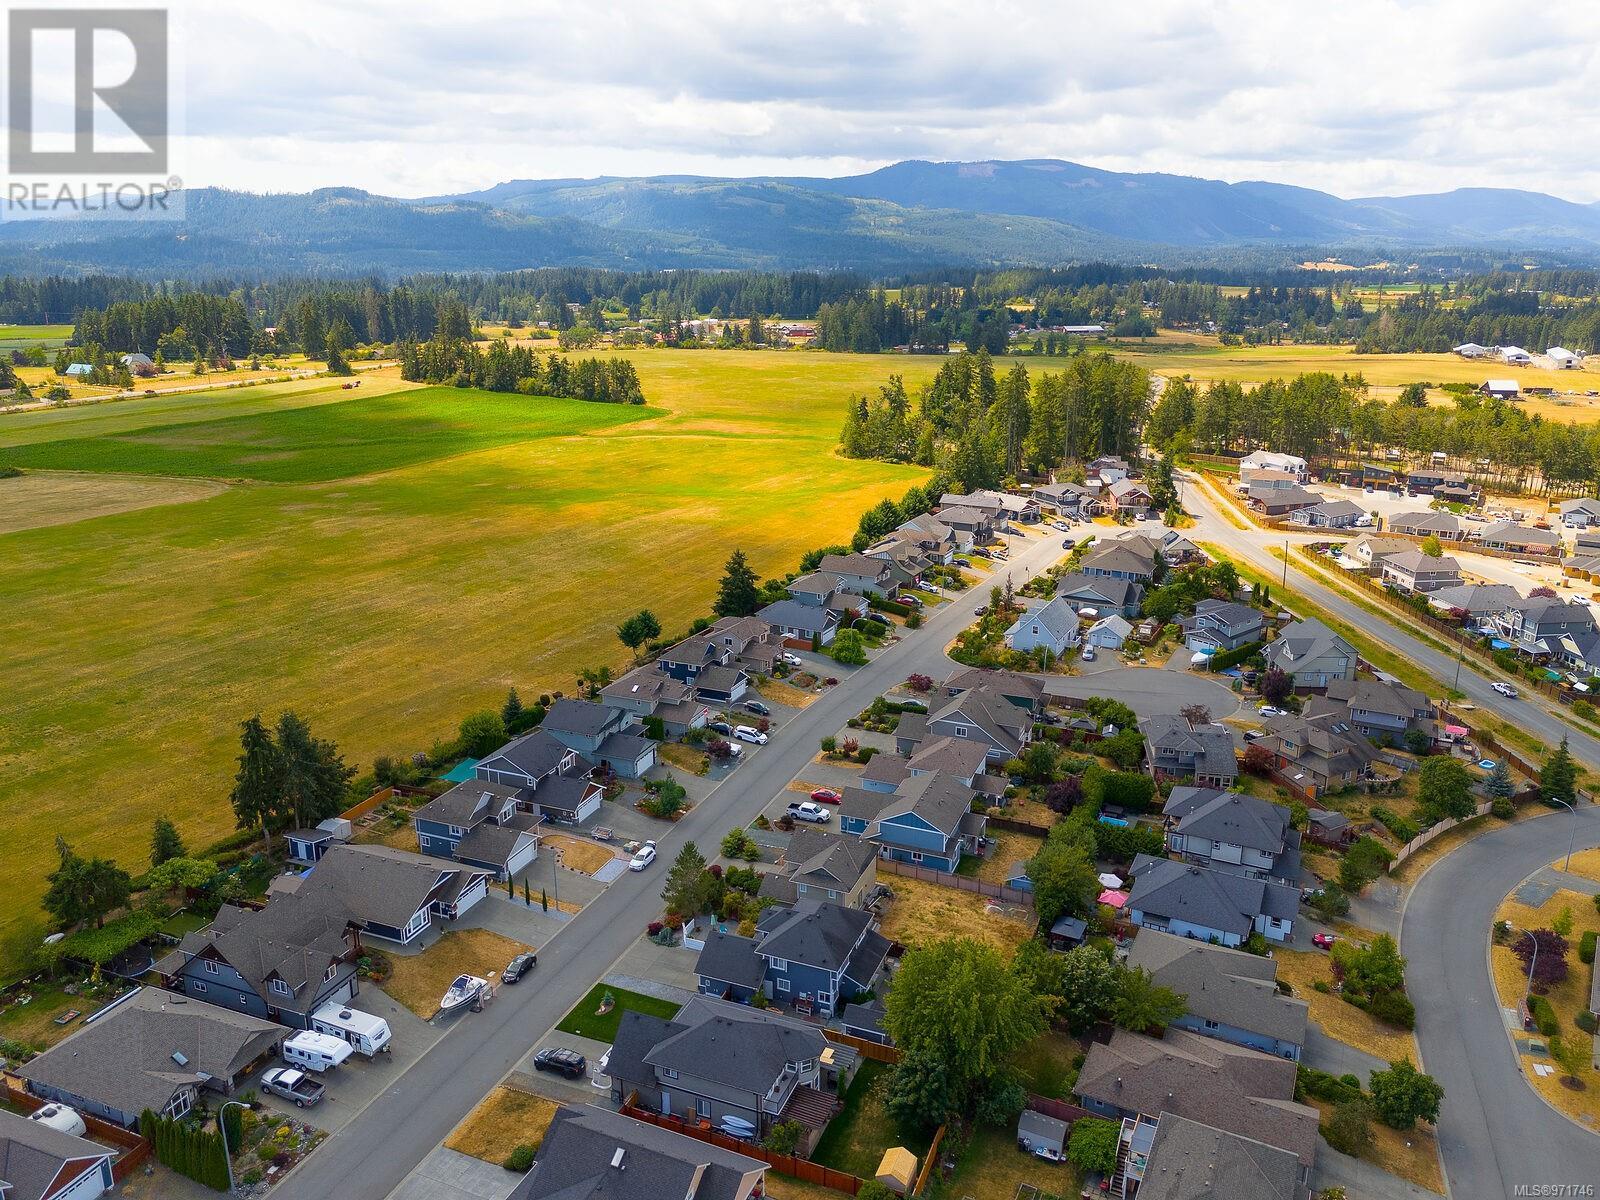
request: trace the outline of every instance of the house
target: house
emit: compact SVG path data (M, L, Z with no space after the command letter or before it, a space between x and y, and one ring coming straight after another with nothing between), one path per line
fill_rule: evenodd
M933 563L946 564L953 562L958 542L954 531L932 514L922 514L901 524L892 536L915 546Z
M815 1131L824 1127L838 1108L837 1095L857 1059L853 1050L828 1043L820 1028L792 1017L703 995L691 998L671 1020L630 1010L623 1013L607 1062L613 1103L621 1104L633 1092L644 1109L720 1126L729 1117L764 1136L772 1125L793 1120Z
M1389 531L1419 538L1434 536L1443 541L1460 540L1463 536L1463 526L1461 520L1452 513L1426 510L1400 513L1387 519L1387 527Z
M1124 478L1111 483L1107 491L1110 508L1113 513L1130 516L1138 519L1147 515L1153 502L1150 492L1141 482Z
M1288 714L1271 718L1266 722L1264 735L1257 743L1269 751L1279 772L1293 784L1311 795L1360 783L1370 776L1372 764L1380 758L1377 747L1354 725L1343 706L1311 715Z
M1176 530L1158 526L1158 532L1125 531L1107 544L1127 546L1152 559L1159 554L1168 565L1203 561L1206 557L1196 545Z
M513 877L527 868L537 857L539 816L518 809L519 789L477 780L466 780L412 812L420 851L490 870L498 881Z
M1292 827L1292 816L1288 807L1238 793L1203 787L1175 786L1163 808L1168 850L1186 861L1219 870L1297 881L1300 873L1300 834Z
M837 590L862 595L888 596L894 589L890 564L883 559L871 558L864 554L853 553L847 555L829 554L821 560L818 571L838 579Z
M293 898L320 904L328 911L346 915L366 935L406 945L414 941L432 927L434 918L454 922L486 896L490 871L379 845L343 845L331 849L300 884ZM263 912L281 902L276 898Z
M796 827L774 868L762 876L760 895L790 906L806 899L859 907L865 904L876 883L876 847L858 837L840 835L809 827Z
M1363 534L1346 545L1344 554L1364 566L1375 570L1381 567L1381 563L1386 557L1413 549L1415 544L1408 539L1377 534Z
M1091 1045L1074 1089L1085 1107L1106 1117L1145 1117L1155 1121L1167 1113L1266 1143L1294 1154L1304 1173L1314 1164L1318 1141L1318 1110L1294 1101L1297 1066L1292 1061L1218 1039L1203 1037L1181 1029L1169 1029L1161 1040L1118 1029L1107 1042ZM1219 1199L1233 1200L1233 1193L1214 1193Z
M1531 354L1523 348L1515 346L1501 346L1498 352L1500 359L1508 364L1521 365L1529 365L1532 360Z
M1247 472L1241 469L1238 486L1240 493L1248 493L1252 491L1264 492L1270 490L1287 489L1299 486L1305 482L1302 477L1294 473L1268 468L1264 468Z
M795 598L773 602L760 610L755 616L767 623L774 637L784 644L807 647L831 645L840 624L840 613L829 606L811 604Z
M912 712L903 713L895 733L897 750L904 756L927 739L945 736L978 741L986 746L986 755L990 761L1003 762L1019 755L1032 739L1033 720L1030 712L1007 699L997 687L986 683L970 688L932 708L926 716Z
M699 993L748 1004L758 993L779 1006L792 1005L805 1014L831 1018L846 998L872 989L892 944L877 931L876 917L863 909L807 899L790 906L773 906L762 910L753 939L715 931L708 937L696 963Z
M357 964L361 948L359 925L353 915L314 890L308 896L293 892L275 895L260 911L224 903L208 927L184 935L178 946L153 966L169 989L197 1001L295 1028L310 1028L312 1014L326 1003L346 1003L358 993Z
M600 696L603 703L633 716L641 723L654 719L661 722L663 732L667 738L681 738L691 730L704 727L710 719L711 709L696 697L696 688L650 666L639 666L602 688Z
M1058 657L1077 646L1080 642L1078 613L1069 601L1057 596L1046 603L1028 610L1006 631L1004 638L1007 645L1014 650L1030 653L1042 647Z
M1241 945L1258 932L1270 942L1290 942L1301 896L1298 887L1278 881L1138 854L1128 872L1133 880L1126 907L1133 925L1235 947Z
M1484 548L1528 554L1553 554L1559 551L1561 537L1552 530L1526 526L1510 521L1497 521L1484 527L1479 534L1479 542Z
M1089 615L1082 610L1089 609L1095 617L1115 613L1130 618L1138 614L1145 588L1135 581L1103 575L1089 575L1077 572L1063 574L1056 579L1057 596L1071 604L1082 615Z
M1044 683L1036 676L1001 669L965 667L953 672L939 687L946 696L955 697L972 690L982 690L998 696L1014 706L1021 708L1036 716L1042 714L1046 706L1046 689Z
M1476 484L1469 482L1446 482L1438 486L1433 493L1435 498L1446 503L1477 507L1482 502L1482 494Z
M1582 355L1560 346L1554 346L1547 349L1545 356L1554 369L1580 369L1582 365Z
M1264 450L1256 450L1243 458L1239 464L1241 478L1245 478L1249 473L1266 470L1276 471L1291 474L1300 482L1304 483L1308 477L1308 464L1306 459L1292 454L1281 454Z
M1039 501L1030 495L1024 496L987 489L982 489L966 495L946 494L940 499L940 507L972 507L988 513L998 520L1007 520L1022 523L1035 523L1041 519L1041 510Z
M1069 517L1088 518L1102 511L1098 489L1084 485L1066 482L1035 486L1032 495L1041 505L1053 508L1060 516Z
M475 777L480 780L535 791L546 780L578 770L579 761L577 752L542 727L518 737L477 763L474 769Z
M1600 674L1600 628L1583 632L1564 634L1558 640L1554 655L1555 659L1565 668L1592 677Z
M1171 1026L1298 1062L1307 1039L1308 1002L1279 992L1277 985L1277 963L1273 959L1147 928L1134 938L1126 960L1129 968L1147 970L1156 985L1166 987L1185 997L1187 1011Z
M986 545L994 540L994 517L980 510L965 505L939 509L936 515L941 523L950 528L956 539L958 551L969 551L975 546Z
M287 1033L282 1025L219 1005L192 1002L179 994L142 986L91 1016L76 1032L16 1070L33 1096L67 1105L113 1124L134 1129L143 1110L178 1119L192 1111L202 1089L228 1096L258 1064L276 1053Z
M133 374L143 377L152 376L158 373L155 363L151 357L141 352L134 352L120 356L119 362Z
M1358 661L1357 652L1348 642L1313 617L1284 627L1263 652L1267 667L1278 667L1291 677L1296 689L1320 690L1336 679L1354 679Z
M1141 1162L1127 1174L1142 1200L1307 1200L1309 1171L1293 1152L1239 1133L1225 1131L1169 1113L1162 1113ZM1141 1122L1137 1129L1141 1134L1149 1127ZM1125 1132L1132 1123L1124 1121Z
M1468 481L1465 475L1436 468L1420 466L1411 471L1407 481L1407 490L1412 495L1435 495L1439 488L1452 485L1465 485Z
M1478 389L1479 394L1495 399L1511 401L1519 400L1520 395L1520 387L1517 381L1512 379L1487 379Z
M1229 788L1237 781L1238 768L1232 732L1220 723L1192 724L1179 715L1158 714L1140 722L1139 727L1146 739L1146 759L1151 773L1158 781L1173 780L1192 783L1199 787Z
M1406 593L1427 593L1461 584L1462 580L1459 562L1451 556L1431 557L1419 549L1415 549L1384 558L1381 569L1381 577L1384 584Z
M1263 639L1265 632L1265 619L1260 610L1237 602L1207 598L1198 602L1192 615L1181 619L1179 623L1184 632L1186 647L1196 651L1231 650Z
M906 779L936 771L941 771L980 791L988 786L987 780L994 779L1003 790L1004 783L982 773L987 762L987 747L979 740L946 736L925 738L914 745L907 755L880 753L874 756L860 774L861 786L868 791L892 792Z
M1126 619L1114 613L1095 622L1084 634L1082 639L1085 645L1115 651L1120 650L1127 638L1132 635L1133 627Z
M771 675L781 654L781 649L772 635L768 625L755 616L721 618L706 630L703 635L722 648L725 655L731 656L720 665L762 675Z
M1593 611L1586 605L1553 598L1530 596L1491 615L1485 625L1486 631L1498 636L1520 652L1537 657L1547 657L1557 653L1561 639L1567 635L1588 635L1597 629Z
M764 1194L765 1162L593 1105L560 1107L543 1136L534 1167L512 1191L509 1200L721 1200L754 1200Z
M846 787L839 809L841 832L875 844L879 857L954 873L964 854L978 852L986 830L987 817L971 811L975 790L940 771L905 779L892 794Z
M114 1188L112 1163L117 1151L50 1127L8 1110L0 1110L0 1196L8 1200L93 1200Z
M1467 613L1471 619L1477 620L1522 600L1521 594L1509 584L1467 584L1463 583L1428 592L1428 605L1437 612L1445 614L1458 610Z
M1373 680L1338 680L1330 683L1324 695L1309 702L1306 708L1307 715L1319 715L1323 712L1342 710L1342 715L1365 737L1382 740L1386 738L1398 743L1410 729L1420 729L1433 737L1435 730L1435 711L1433 705L1422 692L1396 683Z
M1098 547L1087 555L1080 564L1080 571L1083 575L1136 582L1143 585L1149 585L1155 570L1155 554L1139 543L1118 540Z
M1277 488L1273 487L1262 489L1252 486L1247 495L1247 502L1251 508L1269 517L1285 516L1302 509L1315 507L1323 502L1323 497L1302 487Z
M1562 501L1558 509L1562 523L1571 528L1587 528L1594 525L1600 525L1600 499L1585 497Z
M1131 472L1131 465L1119 456L1099 456L1086 467L1086 475L1091 481L1097 478L1102 487L1108 487L1119 480L1127 478Z
M1367 516L1361 506L1349 500L1337 499L1324 501L1311 507L1300 509L1290 514L1289 522L1294 525L1315 528L1341 529L1355 527Z

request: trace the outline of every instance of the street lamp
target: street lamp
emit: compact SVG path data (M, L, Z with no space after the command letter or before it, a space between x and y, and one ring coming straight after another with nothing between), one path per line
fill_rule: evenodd
M1572 832L1569 836L1569 848L1563 866L1563 871L1568 871L1575 844L1575 836L1578 828L1575 809L1573 805L1556 797L1546 797L1551 802L1560 804L1573 814L1574 820Z
M233 1193L235 1184L231 1161L231 1153L228 1146L226 1123L224 1119L226 1110L231 1106L236 1106L247 1111L251 1106L242 1101L230 1100L225 1102L219 1107L217 1116L219 1129L224 1150L225 1163L227 1170L229 1195Z
M1531 992L1534 970L1536 964L1539 945L1537 938L1532 931L1523 928L1522 933L1530 938L1533 948L1529 964L1527 984L1525 989L1524 1008L1527 1009Z

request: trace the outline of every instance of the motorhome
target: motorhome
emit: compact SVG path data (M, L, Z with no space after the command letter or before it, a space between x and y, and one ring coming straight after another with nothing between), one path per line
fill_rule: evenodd
M313 1031L342 1039L355 1051L369 1058L391 1049L391 1030L384 1018L329 1002L312 1015L311 1027Z

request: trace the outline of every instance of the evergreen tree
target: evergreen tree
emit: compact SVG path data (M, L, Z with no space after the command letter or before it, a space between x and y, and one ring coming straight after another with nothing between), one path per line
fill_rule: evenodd
M756 573L750 567L742 550L736 549L727 561L724 574L720 582L718 595L713 611L720 617L741 617L753 614L759 606L759 591Z
M150 862L153 868L171 859L186 857L186 848L175 826L165 815L156 817L152 830Z
M259 828L270 851L269 824L276 813L281 787L281 765L276 743L258 713L242 723L240 764L230 798L239 829Z
M509 690L501 712L502 723L507 731L514 729L524 713L524 707L516 690L514 686Z
M1569 750L1567 737L1563 736L1561 743L1548 757L1540 772L1540 786L1541 798L1547 800L1559 800L1570 804L1574 800L1577 771Z
M325 349L324 356L329 374L340 376L348 376L354 373L344 358L343 349L335 331L330 330L325 339Z
M1497 760L1486 783L1486 790L1491 797L1502 799L1509 799L1514 793L1514 786L1509 767L1506 761L1502 758Z

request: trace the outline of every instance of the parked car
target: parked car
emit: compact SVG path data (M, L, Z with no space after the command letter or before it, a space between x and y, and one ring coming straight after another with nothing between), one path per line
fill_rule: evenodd
M768 743L769 739L768 735L760 732L751 726L741 725L735 728L732 736L739 740L758 745L764 745Z
M1517 689L1511 685L1506 683L1497 681L1491 684L1493 691L1510 698L1517 698L1518 694Z
M581 1079L587 1072L587 1061L585 1056L571 1049L560 1047L547 1047L537 1052L534 1061L536 1071L551 1071L570 1079Z
M325 1094L325 1086L298 1069L286 1068L273 1068L263 1073L260 1086L266 1091L291 1101L298 1107L310 1107L320 1102Z
M515 984L525 975L537 966L537 955L533 951L516 955L507 966L502 974L502 982L506 984Z
M1286 715L1286 710L1270 704L1261 704L1257 710L1258 714L1264 717L1276 717Z
M1322 949L1329 949L1338 939L1337 935L1319 932L1312 937L1313 944Z
M796 819L813 823L828 823L831 819L831 813L819 804L809 801L793 801L787 807L787 813Z
M759 700L749 700L744 703L744 708L748 711L761 716L771 717L771 708Z
M782 662L792 667L800 668L803 664L801 659L796 655L790 652L784 652L781 657Z
M1062 548L1070 550L1074 548L1076 544L1076 539L1069 537L1062 540Z
M1094 662L1096 659L1096 652L1092 646L1085 646L1080 653L1080 661L1087 662Z
M906 594L899 598L900 602L906 605L919 609L923 607L923 601L917 596L910 594Z
M980 605L975 611L975 615L979 617L985 616L988 612L988 605Z
M706 727L713 732L725 736L731 736L733 732L733 727L729 722L718 720L709 722Z
M634 871L643 871L654 861L657 855L656 843L652 841L646 841L633 856L629 863L629 870Z
M826 788L817 788L810 793L811 799L820 803L839 804L842 800L842 794L834 789Z

